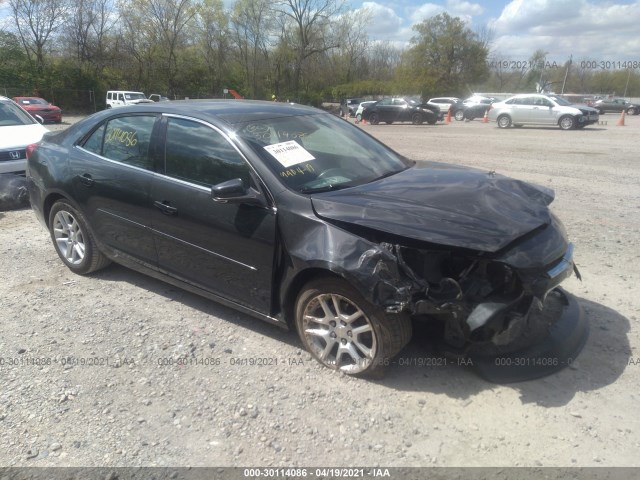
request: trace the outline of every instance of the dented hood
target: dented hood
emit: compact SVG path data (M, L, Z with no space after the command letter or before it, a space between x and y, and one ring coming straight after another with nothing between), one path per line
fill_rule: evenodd
M312 197L312 203L316 213L320 218L348 223L426 242L487 252L496 252L520 237L550 222L550 213L547 206L553 199L553 192L545 188L492 173L450 165L428 162L383 179L344 190L319 194Z

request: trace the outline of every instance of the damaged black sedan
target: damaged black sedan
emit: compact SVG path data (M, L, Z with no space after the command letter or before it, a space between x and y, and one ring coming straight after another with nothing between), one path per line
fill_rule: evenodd
M305 347L323 365L353 375L371 375L386 366L411 339L413 322L420 321L436 327L447 350L460 357L491 351L491 358L542 358L549 368L525 368L528 378L563 367L579 352L588 330L572 297L557 286L576 270L564 227L547 207L554 197L550 190L495 174L450 165L407 160L359 128L321 111L303 106L251 101L194 101L139 105L98 113L62 132L48 135L32 152L27 165L31 203L39 219L48 228L55 249L68 268L79 274L91 273L114 261L281 326L296 329ZM520 375L501 377L506 380L522 379Z

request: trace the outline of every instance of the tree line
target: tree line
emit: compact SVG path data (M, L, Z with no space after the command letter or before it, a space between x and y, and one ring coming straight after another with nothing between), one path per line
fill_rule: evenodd
M630 96L640 90L640 80L635 71L622 69L599 71L588 64L579 71L573 64L547 68L544 61L546 52L536 51L525 65L504 63L506 57L492 51L492 33L485 29L474 31L460 19L443 13L412 26L414 34L408 45L400 47L389 42L373 41L367 33L373 19L368 9L351 10L345 0L238 0L227 9L221 0L0 0L8 13L0 29L0 87L22 94L47 96L48 92L57 92L57 102L67 109L75 107L88 109L87 101L75 98L79 92L93 92L93 108L103 108L105 92L114 88L164 94L170 98L216 98L232 87L246 98L288 100L315 105L348 96L356 97L407 94L426 97L443 95L464 97L475 91L533 91L542 79L555 87L560 76L567 91L621 93L624 86Z

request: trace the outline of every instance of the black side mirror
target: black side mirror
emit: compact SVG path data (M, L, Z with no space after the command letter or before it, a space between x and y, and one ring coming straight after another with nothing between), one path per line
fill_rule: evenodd
M224 203L240 203L260 205L265 205L265 203L261 193L255 189L245 187L244 182L239 178L235 178L213 186L211 190L212 199L217 202Z

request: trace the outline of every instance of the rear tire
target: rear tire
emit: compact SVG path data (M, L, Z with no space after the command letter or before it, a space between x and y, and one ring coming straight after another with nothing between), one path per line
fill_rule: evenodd
M460 121L464 120L465 119L465 115L463 110L459 110L455 112L454 116L455 120Z
M320 364L349 375L368 376L379 374L394 356L398 354L411 338L412 328L409 316L405 313L388 315L379 307L371 304L352 286L342 278L326 277L311 281L303 288L296 301L295 308L295 321L298 333L305 347Z
M82 214L65 200L59 200L53 206L49 215L49 231L57 253L66 266L75 273L83 275L102 269L111 263L109 259L100 252Z
M372 113L370 116L369 122L373 125L378 125L379 123L379 117L377 113Z

